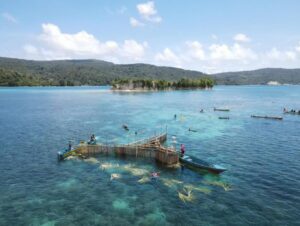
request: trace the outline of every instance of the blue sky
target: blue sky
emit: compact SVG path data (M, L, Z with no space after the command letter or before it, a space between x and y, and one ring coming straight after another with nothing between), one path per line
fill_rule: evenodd
M171 0L142 1L74 0L47 0L1 0L0 5L0 56L42 60L65 59L81 59L92 58L106 60L118 63L149 63L157 65L165 65L203 71L209 73L227 71L248 70L265 67L275 67L296 68L300 67L300 0L223 0L198 0L193 1Z

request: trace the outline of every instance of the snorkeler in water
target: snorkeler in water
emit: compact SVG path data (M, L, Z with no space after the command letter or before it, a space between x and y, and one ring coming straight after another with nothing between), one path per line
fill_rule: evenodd
M152 172L150 176L151 176L151 180L155 180L159 178L159 172Z

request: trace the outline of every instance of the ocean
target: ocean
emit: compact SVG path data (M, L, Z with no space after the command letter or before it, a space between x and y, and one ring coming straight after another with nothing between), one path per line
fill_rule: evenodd
M300 225L300 116L283 114L283 107L300 110L300 86L216 86L211 90L192 90L152 92L113 92L107 87L32 87L0 88L0 225L208 225ZM113 144L123 144L151 136L167 130L168 134L167 145L173 145L172 136L176 137L177 145L184 144L186 148L186 154L226 167L227 171L220 175L201 173L179 167L170 168L159 165L151 159L122 158L101 155L84 160L74 158L61 162L57 162L57 152L65 149L70 139L74 145L83 140L88 140L92 133L96 135L98 142ZM251 114L262 115L282 116L283 120L252 119ZM149 180L149 173L159 171L160 176L156 181ZM231 112L214 112L213 107L222 108L229 108ZM129 132L122 128L122 124L128 124ZM229 117L229 120L221 120L217 117ZM118 175L111 180L111 174Z

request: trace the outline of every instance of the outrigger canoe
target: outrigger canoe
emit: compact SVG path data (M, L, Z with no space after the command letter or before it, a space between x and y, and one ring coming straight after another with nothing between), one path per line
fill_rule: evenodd
M270 119L279 120L283 120L283 117L277 116L265 116L255 115L251 115L252 118L257 118Z
M219 117L219 119L223 119L228 120L231 118L227 117Z
M218 111L229 112L230 110L231 109L226 109L214 108L214 111Z
M205 170L209 172L218 174L223 172L227 170L225 168L218 165L212 164L209 163L194 157L186 155L182 156L184 157L179 157L179 160L183 163L188 167L190 167L196 169Z

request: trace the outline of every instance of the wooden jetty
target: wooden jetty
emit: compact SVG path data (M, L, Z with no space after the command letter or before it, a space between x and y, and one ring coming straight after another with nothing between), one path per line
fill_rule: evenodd
M231 110L229 109L224 109L218 108L214 108L214 111L218 111L229 112Z
M69 156L76 156L83 157L92 156L98 154L114 154L120 156L128 156L143 157L154 158L159 162L163 164L170 165L177 164L179 161L179 157L177 152L173 148L161 146L166 141L167 137L167 133L163 133L153 137L146 139L123 145L117 145L95 144L89 144L86 142L82 142L72 150L64 153L58 153L58 158L61 160Z
M251 115L252 118L259 118L268 119L279 120L283 120L283 117L277 116L267 116L255 115Z

